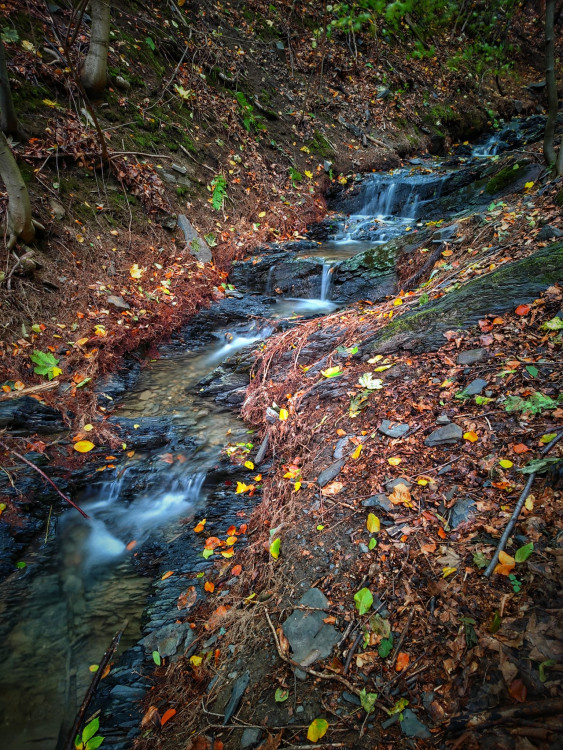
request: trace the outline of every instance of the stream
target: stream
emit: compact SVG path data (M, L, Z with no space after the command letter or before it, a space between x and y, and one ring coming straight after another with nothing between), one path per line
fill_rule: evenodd
M252 444L252 435L233 409L242 402L248 372L229 369L229 362L248 353L274 332L294 324L301 319L331 312L351 300L345 295L352 261L369 251L382 266L389 262L388 243L423 229L428 217L448 217L438 201L456 188L460 170L475 169L509 146L498 133L471 149L465 160L449 167L443 158L414 159L401 169L364 176L342 213L334 215L321 242L306 240L280 258L265 253L255 269L266 268L263 276L250 277L249 265L240 265L233 297L217 304L228 320L231 307L239 312L231 321L213 324L214 307L195 317L205 316L196 337L191 323L145 370L113 410L112 421L125 425L133 440L124 459L107 458L105 471L94 472L74 498L90 516L88 522L71 509L61 515L25 555L26 568L13 572L0 588L0 638L4 647L0 668L0 707L3 750L24 750L34 747L61 748L94 674L92 670L125 620L129 620L111 674L101 683L101 732L106 738L103 748L128 748L139 729L139 711L136 702L150 685L151 657L138 642L143 636L174 623L182 614L175 605L179 594L198 580L179 576L198 572L207 565L191 531L196 519L207 517L206 533L224 533L231 523L238 525L250 514L252 499L234 493L233 481L247 475L230 468L223 451L226 444ZM306 268L303 284L298 281L294 268ZM168 569L175 572L167 581L160 580ZM284 277L283 263L290 268Z

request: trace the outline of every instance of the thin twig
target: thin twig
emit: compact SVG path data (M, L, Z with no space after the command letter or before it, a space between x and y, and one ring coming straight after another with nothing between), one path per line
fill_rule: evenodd
M510 536L515 526L521 511L530 492L537 473L533 471L530 475L506 528L498 544L492 559L484 574L485 577L489 578L493 572L497 564L501 550L503 551ZM563 429L544 448L539 454L544 457L559 441L563 436Z
M10 448L7 444L0 440L0 445L4 447L8 451L28 465L36 471L52 486L62 499L63 499L78 511L84 518L89 519L89 516L77 505L68 497L64 495L54 482L38 467L19 453Z
M394 665L395 659L401 648L411 624L415 613L415 609L412 609L409 616L406 624L403 630L392 655L390 663Z

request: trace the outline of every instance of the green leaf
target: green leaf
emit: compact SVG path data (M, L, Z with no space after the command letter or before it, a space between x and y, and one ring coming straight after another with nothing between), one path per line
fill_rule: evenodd
M156 50L156 46L154 42L151 37L147 37L145 40L145 41L147 45L153 52Z
M546 682L547 678L545 672L545 668L553 666L557 663L555 659L550 659L540 663L538 670L539 672L539 678L542 683Z
M323 737L326 733L328 729L329 725L326 720L321 718L316 718L310 725L308 729L307 735L307 739L312 742L316 742Z
M207 559L212 556L214 552L213 551L212 549L204 549L202 553L202 557L203 555L204 559Z
M279 703L282 703L286 701L289 697L289 691L281 688L277 688L275 692L275 701Z
M525 369L531 376L535 378L537 377L539 373L538 369L534 366L532 365L528 365Z
M476 566L481 569L486 568L489 562L482 552L474 553L473 561Z
M152 653L152 657L154 662L157 666L161 666L161 658L160 654L158 650L154 650Z
M514 558L517 563L521 563L527 560L530 556L534 550L534 546L533 542L531 542L519 548L515 553Z
M486 405L495 400L494 399L494 398L485 397L485 396L476 395L475 398L475 403L478 405Z
M354 600L360 616L364 615L371 607L373 603L373 596L370 590L364 587L360 590L354 595Z
M489 632L494 635L500 628L502 623L502 619L498 611L496 611L493 617L493 619L489 627Z
M542 474L546 473L550 468L560 460L560 459L553 457L552 458L536 459L531 460L527 465L517 471L525 474L529 474L533 473Z
M89 376L88 378L84 378L80 383L76 384L76 388L80 388L84 387L87 383L91 381L91 379Z
M379 654L382 658L386 658L391 652L393 648L393 638L392 633L387 639L383 639L380 643L378 649Z
M86 725L82 733L82 742L85 743L93 737L97 732L99 728L99 718L97 717Z
M375 703L377 699L378 695L377 693L368 693L364 687L360 692L360 696L361 705L364 710L367 714L371 713L374 709Z
M375 538L371 538L368 545L368 548L370 551L374 549L377 545L377 541Z
M558 434L554 432L552 433L547 433L541 436L540 441L542 444L546 444L552 441L557 435Z
M404 698L400 698L391 709L388 710L389 715L393 715L402 712L409 704L408 699Z
M103 742L105 737L101 736L96 736L91 739L87 744L86 742L85 750L97 750Z
M544 323L541 328L554 331L563 330L563 318L559 317L555 317L550 320Z
M326 378L331 378L340 376L343 372L340 366L334 366L328 368L325 370L321 371L322 375Z
M270 547L270 551L269 549L271 555L274 559L278 559L280 551L281 545L281 538L277 538L271 543Z
M20 561L15 564L16 568L21 569L22 569L26 568L26 564L24 561Z
M3 27L0 36L4 43L16 43L19 39L19 35L17 30L12 28L7 27Z

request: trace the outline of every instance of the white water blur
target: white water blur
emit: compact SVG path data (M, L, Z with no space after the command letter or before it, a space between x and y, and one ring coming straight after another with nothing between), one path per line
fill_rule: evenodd
M326 260L323 264L321 282L321 295L320 299L323 303L330 299L330 295L333 269L330 263L329 264Z

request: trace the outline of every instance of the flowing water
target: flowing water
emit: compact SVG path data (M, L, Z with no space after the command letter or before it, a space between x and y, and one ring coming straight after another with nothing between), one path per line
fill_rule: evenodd
M163 352L163 357L142 372L136 385L114 413L129 424L153 418L168 426L173 440L161 449L148 442L114 467L96 474L77 500L91 517L88 522L69 509L53 525L46 541L40 541L24 556L28 567L13 574L0 588L0 639L4 648L0 667L0 711L3 750L25 750L32 747L55 748L70 726L92 678L89 667L99 662L112 637L127 617L129 623L120 646L121 652L139 641L147 599L153 590L151 580L136 563L136 556L157 543L164 549L177 537L183 521L211 510L205 506L211 489L208 479L226 443L248 440L247 429L233 412L200 395L199 381L235 353L270 336L277 320L322 314L337 308L330 298L334 263L385 243L414 227L432 201L439 196L450 174L439 170L435 161L413 170L403 169L368 176L362 183L354 213L340 221L332 238L312 250L304 250L300 256L323 258L320 294L314 299L278 299L271 304L267 321L250 321L232 330L216 331L213 343L190 350L190 341ZM186 547L186 571L201 555ZM491 140L474 156L483 157L495 147ZM271 270L264 293L272 293Z

